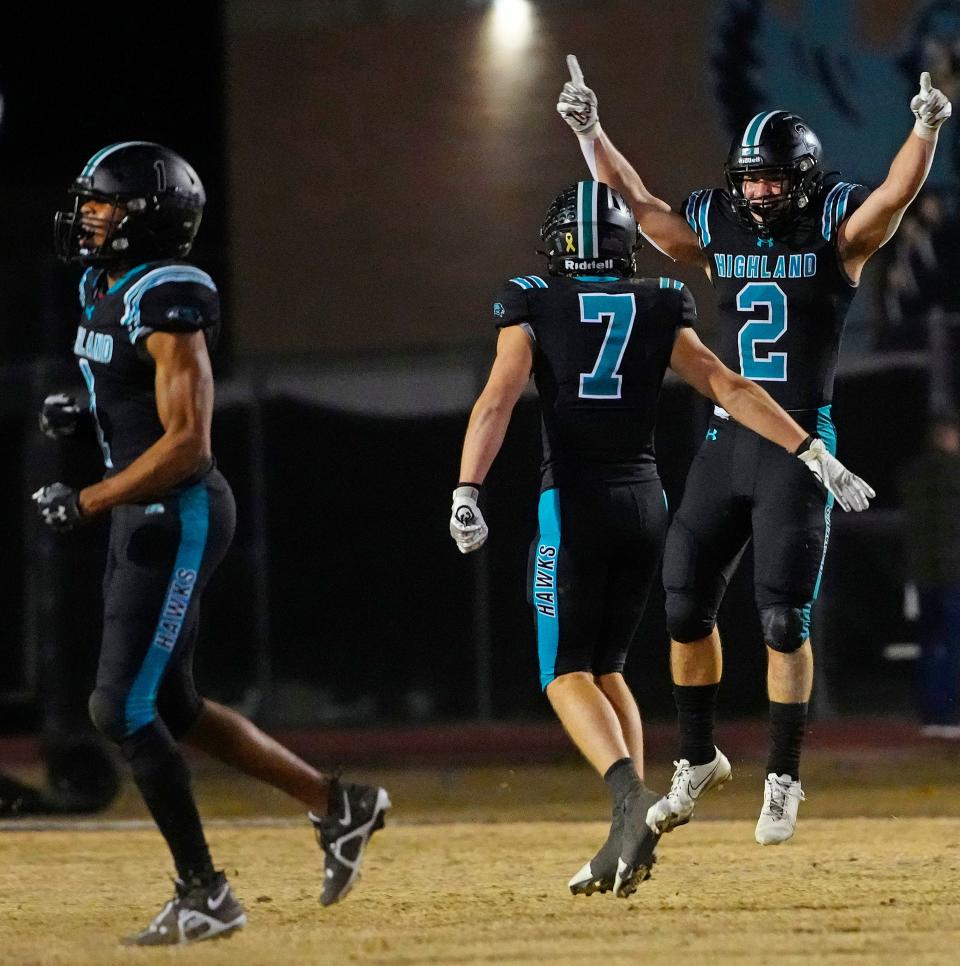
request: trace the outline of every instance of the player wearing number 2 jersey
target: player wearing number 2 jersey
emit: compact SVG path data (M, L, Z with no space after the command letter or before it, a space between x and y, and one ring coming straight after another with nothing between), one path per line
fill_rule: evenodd
M812 129L797 115L780 110L756 114L732 144L724 170L726 187L692 192L676 212L652 194L599 126L596 95L586 86L575 56L567 57L572 79L563 88L557 109L577 135L590 169L625 195L646 236L669 257L704 268L717 291L721 361L761 385L811 433L817 433L834 452L836 438L829 410L843 324L864 264L895 232L904 211L923 184L933 159L939 126L950 114L950 103L924 72L919 93L910 104L917 122L892 163L886 180L874 192L823 172L821 146ZM774 845L793 835L800 800L799 761L814 667L809 636L810 607L818 591L829 530L832 499L816 492L794 462L757 435L723 405L717 407L687 481L684 497L667 537L664 564L672 668L681 734L680 754L669 795L650 811L649 825L661 833L689 820L698 796L728 779L731 766L713 742L713 717L722 659L715 619L722 596L748 542L754 540L756 597L767 648L771 738L763 805L756 831L757 842Z
M690 291L677 280L634 278L637 223L622 197L604 184L585 180L563 192L552 204L540 233L549 255L549 275L516 276L507 282L493 306L499 334L496 362L469 421L450 523L451 533L463 553L480 548L488 532L477 504L480 487L500 447L516 400L533 372L543 408L543 457L537 535L531 546L529 584L536 624L541 682L554 709L580 750L608 783L615 803L610 833L602 848L569 882L574 895L614 889L617 896L628 896L649 873L659 832L646 827L646 813L660 798L644 786L640 714L621 672L661 558L667 514L652 446L657 402L667 366L786 454L802 451L801 459L843 499L865 507L869 488L840 464L758 386L727 368L699 340L691 327L697 315ZM815 479L798 461L784 455L808 480L809 492L820 493Z

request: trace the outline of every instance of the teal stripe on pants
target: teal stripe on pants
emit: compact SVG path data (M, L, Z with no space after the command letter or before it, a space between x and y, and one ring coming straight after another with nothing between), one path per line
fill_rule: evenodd
M812 598L802 609L803 620L802 631L804 639L809 637L813 601L817 599L821 585L824 565L831 529L831 514L835 499L833 495L828 492L824 512L825 527L824 536L824 546ZM817 422L817 435L823 440L828 452L836 456L837 446L837 436L831 413L833 406L829 404L818 409Z
M554 679L559 639L559 622L557 592L557 569L561 537L560 498L558 489L550 489L541 493L538 509L539 528L534 567L532 577L531 600L535 610L541 686L545 688Z
M179 637L201 565L209 528L209 498L205 481L184 491L178 498L181 529L180 540L171 578L155 632L142 665L132 685L125 704L126 733L130 735L151 722L156 715L156 699L163 676Z

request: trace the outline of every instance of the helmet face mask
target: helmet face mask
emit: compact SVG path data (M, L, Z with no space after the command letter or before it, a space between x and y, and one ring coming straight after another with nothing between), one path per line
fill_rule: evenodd
M639 248L640 236L633 213L620 194L602 182L582 181L565 189L553 200L540 231L540 238L545 243L550 275L588 275L630 277L636 272L635 252Z
M188 254L201 221L205 192L198 176L185 160L169 149L151 142L123 142L103 149L94 155L68 189L70 205L55 215L54 240L57 255L65 262L85 265L121 267L135 262L182 257ZM89 202L97 202L98 211Z
M822 180L822 149L818 138L799 116L783 111L774 111L758 115L749 122L742 137L734 138L724 169L729 193L737 218L744 226L761 235L781 230L796 220L818 195ZM766 180L781 183L781 191L750 198L744 190L744 184L752 180Z

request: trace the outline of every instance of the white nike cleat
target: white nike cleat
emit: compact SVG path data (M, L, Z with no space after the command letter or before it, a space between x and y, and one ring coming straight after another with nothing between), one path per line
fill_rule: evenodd
M685 759L674 762L676 768L669 793L653 805L647 812L646 823L653 832L663 834L689 822L698 799L710 789L722 787L731 777L731 767L727 757L716 747L716 754L710 762L693 766Z
M787 773L778 777L775 773L770 773L765 780L764 801L755 832L756 841L762 845L778 844L787 840L794 835L799 805L805 798L800 781L794 781Z

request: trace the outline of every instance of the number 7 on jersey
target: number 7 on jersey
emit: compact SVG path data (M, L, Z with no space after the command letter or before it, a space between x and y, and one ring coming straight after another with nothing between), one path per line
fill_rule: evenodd
M622 377L618 371L633 328L636 312L634 293L579 293L581 322L588 324L606 324L607 328L600 351L592 372L580 374L579 397L585 399L621 399Z

